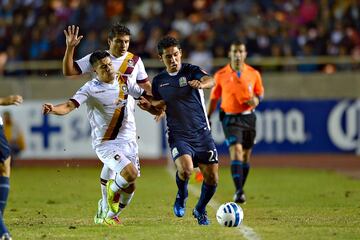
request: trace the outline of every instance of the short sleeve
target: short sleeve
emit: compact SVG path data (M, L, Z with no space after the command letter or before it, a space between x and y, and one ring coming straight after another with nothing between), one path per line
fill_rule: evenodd
M262 82L261 76L259 72L257 70L256 72L256 80L254 88L254 93L258 96L262 98L264 95L264 88Z
M210 99L212 99L217 100L221 98L222 89L220 76L217 72L214 77L215 81L215 84L211 91L210 95Z
M191 65L192 79L190 80L195 80L193 79L199 80L203 77L205 76L209 76L209 74L204 70L199 67L200 66Z
M90 63L90 55L92 54L89 54L80 59L75 61L75 62L78 66L80 69L82 74L87 73L93 72L92 71L92 67Z
M156 100L162 100L162 98L158 90L158 82L156 76L153 80L152 85L152 91L153 99Z
M89 84L87 83L82 87L75 93L71 99L76 101L79 105L84 104L82 103L86 102L90 95L89 92Z
M138 72L136 78L137 83L143 83L147 81L148 81L148 74L147 74L142 60L139 56L139 59L136 65L137 65L138 69Z

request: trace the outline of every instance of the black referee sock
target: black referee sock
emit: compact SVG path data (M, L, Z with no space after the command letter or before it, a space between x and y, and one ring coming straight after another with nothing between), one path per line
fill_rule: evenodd
M244 175L243 171L242 162L238 160L232 160L231 163L231 172L235 187L237 192L242 192L243 190L243 179Z
M242 186L244 186L250 169L250 164L248 163L243 163L242 165L243 171L243 175Z

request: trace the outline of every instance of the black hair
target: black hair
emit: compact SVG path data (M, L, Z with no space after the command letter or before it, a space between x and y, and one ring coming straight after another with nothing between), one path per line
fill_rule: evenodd
M162 54L165 48L172 47L178 47L180 50L181 48L179 41L175 38L170 36L165 36L159 41L157 47L159 55L163 55Z
M102 50L98 50L94 52L93 52L90 57L89 61L92 66L93 66L100 60L107 57L110 57L110 54L106 51Z
M108 37L110 39L112 39L118 35L126 35L131 36L130 29L126 27L126 26L119 23L114 23L111 28L109 32Z

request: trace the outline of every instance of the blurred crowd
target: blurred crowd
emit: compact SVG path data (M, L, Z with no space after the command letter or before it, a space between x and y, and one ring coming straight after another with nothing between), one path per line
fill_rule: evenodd
M180 39L186 57L195 64L201 65L208 71L212 71L212 59L219 57L226 57L229 44L236 38L246 42L249 56L295 57L312 56L351 56L356 59L360 59L360 0L194 0L190 1L166 0L6 0L0 0L0 76L6 63L27 60L62 59L65 48L65 40L63 32L67 25L78 25L84 38L76 51L76 56L80 57L96 49L107 49L107 30L113 22L121 22L130 28L132 35L130 50L145 58L157 58L156 43L164 34L171 34ZM11 72L5 72L6 75L11 75Z

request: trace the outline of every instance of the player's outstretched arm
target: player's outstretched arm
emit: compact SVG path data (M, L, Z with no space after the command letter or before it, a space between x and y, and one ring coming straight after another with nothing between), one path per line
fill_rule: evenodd
M73 59L75 47L78 45L83 37L82 35L78 36L79 32L79 27L74 25L70 26L69 26L64 30L64 34L66 38L66 49L63 60L63 74L66 76L70 76L77 75L81 74L77 69L74 64L74 59Z
M199 80L194 80L188 81L189 85L194 88L197 89L208 89L213 87L214 85L214 81L213 77L209 76L204 76Z
M68 101L54 106L53 104L49 103L47 103L43 104L42 108L42 112L44 115L48 114L61 115L65 115L72 111L76 108L75 104L71 101L70 100Z
M18 105L22 103L23 101L23 97L19 95L10 95L6 97L0 97L0 105Z

